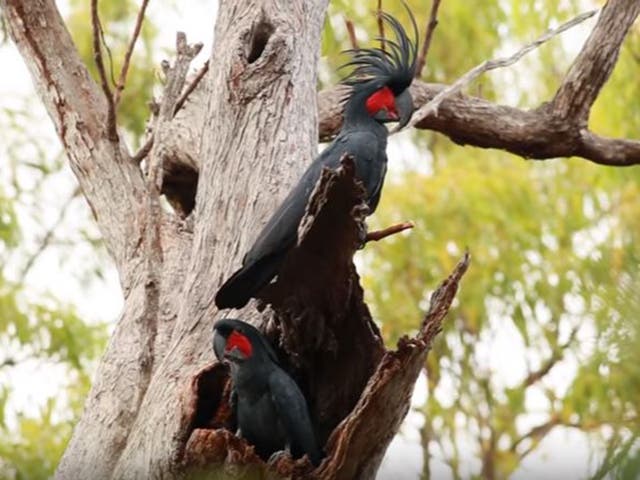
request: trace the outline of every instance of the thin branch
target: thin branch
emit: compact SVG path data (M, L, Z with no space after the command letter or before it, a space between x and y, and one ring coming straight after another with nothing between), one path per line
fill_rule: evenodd
M549 373L550 370L560 361L564 358L564 354L566 350L574 341L579 329L578 327L574 327L567 341L563 344L558 346L554 350L549 358L543 363L539 369L529 373L523 382L521 388L527 388L540 380Z
M415 226L413 222L402 222L377 231L368 232L366 236L365 242L378 241L383 239L389 236L399 233L408 229L411 229Z
M358 43L353 22L350 20L345 18L345 25L349 36L351 47L354 49L358 49Z
M105 50L106 51L109 64L109 74L111 83L115 88L116 82L114 75L114 67L113 56L110 48L105 38L104 30L101 23L99 23L100 31L99 29L101 43Z
M107 134L110 141L117 142L118 140L116 125L115 108L112 92L109 85L102 56L101 36L102 28L99 17L97 0L91 0L92 35L93 39L93 43L94 59L99 73L102 89L107 101L108 106L107 119Z
M132 156L132 162L136 163L140 163L150 152L152 148L154 143L154 138L152 134L145 142L141 148Z
M599 10L593 10L582 14L554 29L550 30L534 41L526 45L510 56L486 61L478 65L469 71L452 84L440 92L430 101L415 112L409 126L414 126L421 121L430 115L434 114L437 116L439 107L443 100L452 96L471 83L479 76L488 71L513 65L525 55L561 33L583 22L596 14Z
M124 89L131 59L137 40L139 36L144 19L147 6L148 6L149 0L143 0L136 19L135 27L125 54L124 61L116 87L116 90L114 96L114 106L117 106L121 97L121 94Z
M197 86L204 77L208 71L209 67L209 60L207 60L190 83L186 87L181 95L176 102L174 113L174 117L182 107L189 96Z
M381 15L382 11L382 0L378 0L377 18L377 22L380 41L382 51L385 51L386 47L385 32L383 19Z
M420 53L417 60L415 78L421 77L426 62L426 58L429 50L433 34L438 24L437 15L441 0L433 0L428 23L426 28L426 32Z
M518 446L525 440L530 439L534 441L534 443L541 440L545 436L556 426L561 424L561 420L557 415L553 415L551 419L543 423L532 428L513 442L510 448L510 451L515 453ZM532 445L521 455L521 459L526 456L534 445Z
M56 232L63 221L70 206L75 197L80 193L80 188L76 187L62 206L55 221L46 232L38 248L29 258L19 276L19 283L23 283L27 275L35 263L37 259L50 244Z
M207 60L203 66L198 72L191 82L187 86L176 102L174 109L174 117L184 105L189 96L195 89L208 71L209 67L209 61ZM141 148L132 156L132 161L138 163L140 162L148 155L152 148L154 143L153 133L145 142Z

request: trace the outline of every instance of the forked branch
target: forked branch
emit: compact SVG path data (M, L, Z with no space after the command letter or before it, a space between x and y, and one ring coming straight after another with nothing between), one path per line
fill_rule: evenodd
M598 164L621 167L640 164L640 140L608 138L589 131L586 122L589 110L600 90L613 71L622 42L640 12L640 3L623 0L609 0L603 8L593 31L567 74L553 100L533 110L526 110L497 104L483 99L462 94L460 90L483 72L511 64L545 41L592 16L596 12L588 12L543 35L509 57L485 62L473 69L452 85L429 84L415 80L411 88L415 105L422 105L414 115L411 124L416 128L433 130L444 134L456 143L503 150L531 159L544 159L577 156ZM319 93L320 139L331 139L341 127L341 99L344 94L340 87L324 91Z

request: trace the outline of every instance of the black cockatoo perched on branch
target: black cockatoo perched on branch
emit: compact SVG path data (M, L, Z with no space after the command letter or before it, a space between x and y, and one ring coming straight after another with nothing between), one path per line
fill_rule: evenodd
M318 465L322 457L311 422L306 401L295 381L279 366L277 356L269 343L255 327L243 321L232 319L224 319L217 322L214 327L213 349L218 359L229 363L233 384L231 404L236 416L241 436L254 446L257 454L267 461L272 453L283 450L288 446L293 457L298 458L306 454L314 465Z
M255 242L244 258L242 267L223 284L216 294L215 301L218 308L241 308L276 276L289 250L296 244L298 228L311 193L324 168L337 169L344 154L349 154L354 158L357 177L365 187L369 214L374 213L379 201L387 167L386 151L388 131L384 124L388 122L398 122L398 129L407 124L413 111L413 103L408 89L414 77L417 53L418 33L414 17L407 7L414 33L414 41L410 39L400 22L388 13L380 12L381 17L394 34L395 39L384 39L385 48L359 48L346 51L352 58L345 66L354 67L353 71L342 81L353 88L345 104L343 125L337 137L312 163L257 237Z

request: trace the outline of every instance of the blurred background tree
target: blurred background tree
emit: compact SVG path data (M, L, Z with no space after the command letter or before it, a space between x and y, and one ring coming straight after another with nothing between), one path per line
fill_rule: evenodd
M558 432L570 431L571 442L583 437L592 448L593 462L576 476L636 478L640 471L638 399L640 395L640 245L640 170L609 168L569 159L533 163L503 152L458 146L439 134L421 131L403 133L392 138L389 174L381 204L371 223L380 227L410 219L416 224L414 230L367 247L360 257L368 298L388 344L417 327L431 287L447 274L466 247L472 252L473 263L448 322L425 367L427 374L425 401L416 404L422 454L415 471L423 478L507 478L536 470L529 460ZM108 334L106 324L81 318L73 304L29 285L44 252L55 250L61 266L70 264L83 285L101 284L107 260L89 213L66 172L67 192L51 200L51 185L59 185L65 169L60 147L50 148L52 139L29 128L35 123L28 100L0 109L0 132L3 158L0 191L0 385L0 478L49 478L68 440ZM448 84L481 61L506 53L599 2L584 0L488 0L472 9L465 0L443 0L423 79ZM468 92L517 107L533 107L551 97L593 23L589 23L544 45L514 67L484 75ZM618 65L591 112L590 127L602 134L633 138L640 129L638 69L640 61L640 32L637 28L627 37ZM153 92L160 38L152 10L172 10L173 4L153 3L134 56L119 116L134 144L139 145ZM321 88L336 83L341 50L349 47L345 18L353 20L361 44L377 27L371 14L378 2L333 0L326 23L320 72ZM35 412L10 407L16 372L29 361L62 368L65 384ZM118 72L139 4L128 2L101 2L101 16L114 72ZM92 65L89 2L71 0L64 14L87 65ZM408 1L423 32L428 20L430 2ZM399 2L385 0L383 7L402 18L406 16ZM162 35L172 40L176 27L163 26Z

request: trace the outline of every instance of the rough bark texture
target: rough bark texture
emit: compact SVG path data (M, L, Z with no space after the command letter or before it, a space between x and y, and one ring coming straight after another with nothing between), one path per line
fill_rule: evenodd
M53 0L0 0L7 29L29 66L35 84L67 152L72 167L118 269L125 299L123 312L100 365L83 414L57 472L57 479L178 478L186 475L275 476L330 478L371 478L407 410L412 386L468 262L466 257L436 294L418 337L400 342L397 352L385 352L362 296L352 259L364 214L360 186L354 182L348 158L339 172L326 172L316 188L300 231L300 239L277 282L237 315L262 327L279 346L310 400L313 420L326 444L327 460L312 473L308 463L280 457L267 466L258 459L247 444L220 427L234 428L227 404L228 384L225 368L212 363L211 326L221 315L213 305L214 290L237 266L255 234L314 155L318 138L330 138L340 127L342 87L319 94L320 132L316 116L315 89L320 34L328 0L227 0L220 3L209 73L177 116L174 110L194 48L180 38L168 88L158 112L144 175L139 162L132 159L123 140L108 127L108 101L81 62ZM440 131L459 143L505 149L534 159L576 154L605 165L640 164L640 141L604 139L586 129L588 110L614 66L621 42L640 9L640 1L612 0L607 3L592 34L552 102L528 112L461 95L444 100L437 114L427 117L417 126ZM431 98L444 87L416 82L412 90L419 105ZM160 192L167 195L176 212L161 209Z

